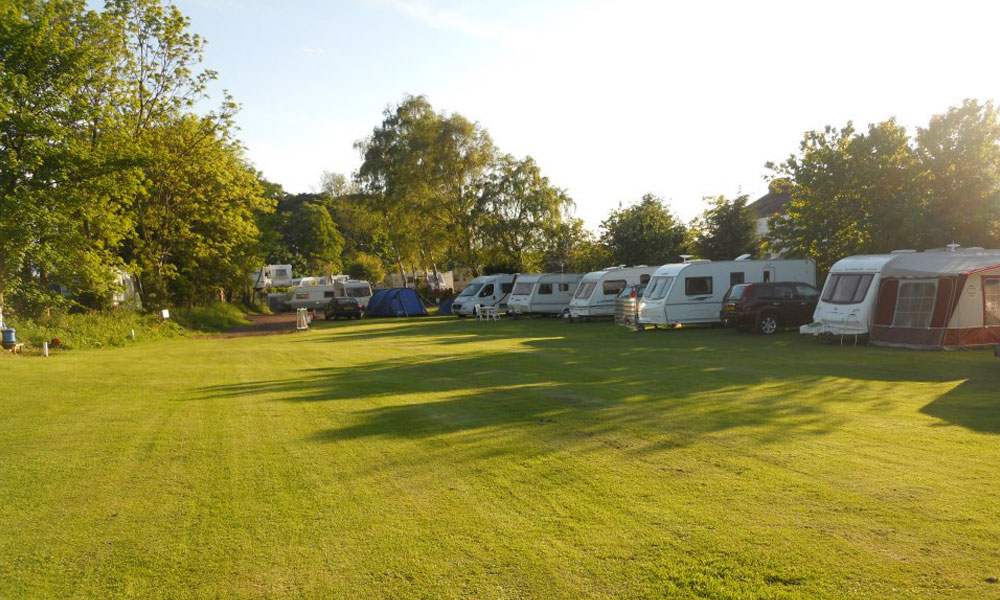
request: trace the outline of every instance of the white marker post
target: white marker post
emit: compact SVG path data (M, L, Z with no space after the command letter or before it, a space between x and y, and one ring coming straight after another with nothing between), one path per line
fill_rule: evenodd
M48 342L43 342L42 345L43 356L48 358L49 354L49 349Z

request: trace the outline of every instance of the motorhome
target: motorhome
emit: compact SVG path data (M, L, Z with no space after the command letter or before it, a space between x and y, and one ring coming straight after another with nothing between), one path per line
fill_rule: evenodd
M977 248L960 249L953 244L946 249L918 252L906 250L884 255L852 256L839 261L832 267L813 317L814 323L800 327L800 333L816 335L868 335L872 344L925 349L944 349L994 345L1000 343L1000 251Z
M570 321L604 318L613 318L617 295L627 286L647 283L657 267L641 265L632 267L617 266L589 273L583 276L565 314Z
M285 296L281 304L285 310L294 310L299 308L316 309L323 308L335 295L334 282L329 277L305 277L293 280L293 287Z
M292 285L292 265L266 265L257 272L254 277L254 289L262 289L274 287L286 287Z
M584 274L570 273L548 273L540 274L519 275L507 303L509 312L518 315L559 315L568 310L568 306Z
M360 280L344 279L338 278L333 282L334 297L341 297L354 298L358 300L362 308L367 307L369 301L372 296L372 289L369 281Z
M477 306L496 306L502 311L506 309L507 299L513 287L515 276L510 274L494 274L474 278L455 299L451 307L452 312L460 318L473 315Z
M720 321L720 312L725 294L731 286L744 283L780 281L807 283L815 286L815 263L811 260L776 259L770 260L753 260L742 258L729 261L689 260L685 262L664 265L656 269L639 302L638 320L640 329L646 326L675 326L688 324L715 323Z

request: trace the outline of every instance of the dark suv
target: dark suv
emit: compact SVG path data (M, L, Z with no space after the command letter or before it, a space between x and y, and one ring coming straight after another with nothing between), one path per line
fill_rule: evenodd
M324 309L324 316L326 320L344 318L353 319L361 319L363 312L360 303L356 298L344 297L336 297L331 300Z
M797 282L771 282L767 283L750 283L734 285L726 294L720 314L720 319L724 325L744 329L755 329L764 334L772 334L784 327L803 325L812 322L814 313L820 293L813 285Z

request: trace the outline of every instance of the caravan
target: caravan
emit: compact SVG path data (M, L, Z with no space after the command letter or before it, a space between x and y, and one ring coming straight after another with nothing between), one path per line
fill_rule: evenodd
M366 308L372 296L372 289L369 281L349 279L345 278L338 278L333 282L334 297L343 298L352 298L357 299L361 307Z
M876 255L862 255L845 258L834 264L828 276L813 316L813 323L801 326L799 333L821 335L867 335L870 331L874 314L874 306L883 267L899 255L895 253Z
M656 267L641 265L633 267L617 266L589 273L582 277L573 298L564 314L571 322L580 319L610 318L614 315L616 299L619 293L628 286L647 283Z
M277 287L286 287L292 285L292 265L266 265L257 272L254 277L254 289L261 289Z
M307 277L300 280L287 294L281 304L285 310L295 310L300 308L315 309L323 309L335 295L334 286L328 279L324 278Z
M686 324L715 323L720 322L720 312L725 294L731 286L744 283L782 281L815 284L815 263L811 260L776 259L772 260L749 260L742 258L730 261L693 260L681 263L663 265L656 270L645 290L639 305L638 319L640 328L647 325L658 326L674 326Z
M519 275L508 300L508 310L515 315L525 315L529 314L544 315L561 315L566 311L583 275L574 273L550 273L533 275Z
M452 312L460 318L473 315L477 305L490 306L495 306L502 311L506 309L506 302L514 284L515 276L510 274L495 274L477 277L471 281L455 299L451 307Z

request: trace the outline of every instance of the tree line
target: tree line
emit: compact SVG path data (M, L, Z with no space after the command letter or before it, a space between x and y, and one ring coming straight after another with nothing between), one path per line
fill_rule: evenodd
M531 157L517 157L498 149L485 127L459 114L436 110L423 96L408 96L386 109L381 122L355 146L363 162L351 176L325 172L318 193L291 195L253 169L235 132L236 102L226 94L210 109L208 87L218 74L201 67L204 42L176 7L157 0L108 0L102 10L91 10L83 0L20 0L0 5L0 305L26 314L56 307L106 308L123 272L136 275L143 303L150 308L201 303L221 296L252 300L251 276L262 264L292 264L297 274L346 274L379 282L388 270L430 272L466 266L476 272L589 271L615 264L664 264L688 254L715 260L768 253L814 258L822 270L848 254L939 246L954 241L965 245L998 246L1000 231L1000 127L994 105L970 100L935 117L912 135L892 119L856 132L853 124L806 133L796 154L767 166L771 190L791 197L784 211L771 218L768 235L758 240L748 196L711 197L699 218L685 224L662 199L649 195L611 210L596 234L586 230L567 191L553 184ZM56 290L72 290L69 301Z

